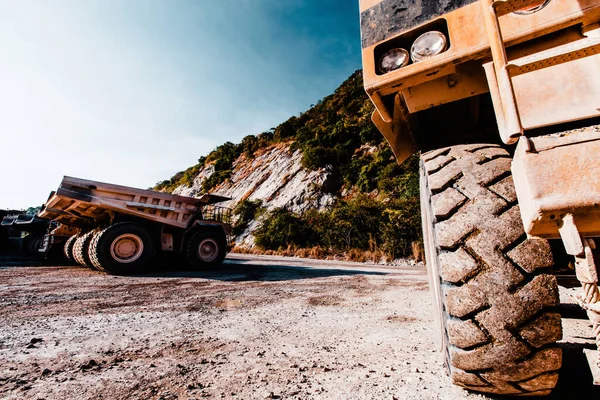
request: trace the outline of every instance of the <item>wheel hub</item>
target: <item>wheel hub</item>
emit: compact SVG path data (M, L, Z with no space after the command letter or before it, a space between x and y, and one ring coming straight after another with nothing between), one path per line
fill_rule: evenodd
M133 234L124 234L117 237L111 244L110 249L111 257L121 263L130 263L136 261L143 253L144 246L141 238Z
M218 256L219 252L219 247L216 241L212 239L208 238L201 241L198 247L198 255L201 260L205 262L211 262L215 260Z

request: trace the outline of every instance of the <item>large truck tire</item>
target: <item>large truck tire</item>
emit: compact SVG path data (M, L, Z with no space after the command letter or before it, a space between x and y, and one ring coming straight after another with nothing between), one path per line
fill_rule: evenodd
M547 395L555 387L562 361L562 352L554 343L562 337L560 316L553 308L559 301L557 281L554 276L546 274L554 262L548 241L528 238L524 232L510 171L511 159L507 152L499 146L483 144L455 146L423 154L421 158L421 200L426 261L441 340L439 348L443 350L451 378L454 383L472 391L506 395Z
M195 269L205 269L215 267L222 264L227 252L227 241L224 233L216 231L198 231L191 234L190 238L186 241L185 249L185 253L188 264Z
M37 254L37 250L41 242L39 236L32 234L30 234L20 239L19 244L19 251L24 254L32 255L33 254Z
M82 266L87 267L94 268L88 255L88 250L93 236L95 232L91 231L77 237L74 243L73 248L73 258L75 262Z
M25 252L28 254L32 254L34 253L34 249L36 238L30 235L31 236L27 236L27 240L23 243L25 243Z
M96 234L93 238L89 250L89 255L92 262L93 266L100 270L115 274L133 274L146 272L154 256L155 250L151 234L143 227L137 224L129 222L120 222L112 225Z
M63 253L66 259L71 262L75 262L73 251L74 244L77 239L79 235L72 235L65 243L63 249Z
M29 238L29 239L27 243L27 253L34 255L37 255L41 244L41 237L37 235L33 236L31 235L27 237Z

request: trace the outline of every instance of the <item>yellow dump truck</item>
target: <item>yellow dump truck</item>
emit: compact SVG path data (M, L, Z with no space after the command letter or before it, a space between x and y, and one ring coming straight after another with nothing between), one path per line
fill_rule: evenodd
M181 254L193 268L204 268L220 265L225 257L231 232L231 209L214 205L230 198L207 194L198 199L65 176L56 192L52 193L38 214L42 218L58 222L64 227L75 227L79 232L68 238L64 245L64 253L67 258L81 265L117 274L141 273L147 271L158 253ZM52 243L50 236L44 240L45 247Z
M362 53L365 89L376 108L371 119L392 147L399 163L418 151L421 155L421 203L426 261L435 308L439 349L444 352L452 381L466 388L478 392L515 395L545 395L555 387L562 362L561 349L554 344L562 337L557 280L553 273L566 255L582 287L578 302L587 312L600 346L600 296L594 237L600 236L600 4L595 0L360 0ZM591 350L586 352L596 384L600 384L600 356Z

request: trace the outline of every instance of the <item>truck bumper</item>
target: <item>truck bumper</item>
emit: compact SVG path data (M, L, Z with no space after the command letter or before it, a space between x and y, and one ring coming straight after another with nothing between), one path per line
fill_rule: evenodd
M596 126L576 132L531 138L521 137L517 146L512 166L512 172L525 230L528 235L543 238L560 238L559 228L565 215L570 214L581 236L586 237L600 236L600 164L597 159L600 152L600 127Z

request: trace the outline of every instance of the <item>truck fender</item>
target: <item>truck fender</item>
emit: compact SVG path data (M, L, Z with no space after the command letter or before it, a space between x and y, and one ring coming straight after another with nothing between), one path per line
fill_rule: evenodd
M200 230L221 232L227 235L231 234L230 230L226 229L226 225L218 223L199 220L196 220L186 231L186 236L189 236L193 232Z
M394 108L393 119L391 123L386 123L376 109L372 115L372 121L377 128L388 142L397 160L398 164L402 164L409 157L420 150L414 138L414 133L415 125L405 104L400 95L396 95L394 102Z

